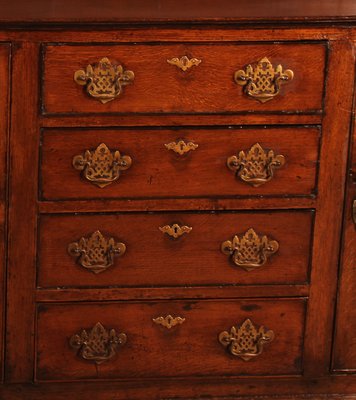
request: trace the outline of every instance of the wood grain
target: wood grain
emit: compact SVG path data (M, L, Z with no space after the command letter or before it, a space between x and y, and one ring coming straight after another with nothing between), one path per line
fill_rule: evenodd
M269 213L205 213L130 214L67 216L42 216L40 221L39 242L38 286L42 288L51 287L119 287L192 286L217 285L276 284L305 283L308 279L309 259L313 214L309 212L271 212ZM94 274L76 263L76 258L68 254L67 248L70 243L76 242L82 237L87 237L99 229L105 237L112 237L126 245L126 253L121 257L117 257L114 266L99 274ZM279 250L261 268L248 272L236 266L220 249L222 243L227 240L232 240L237 233L240 237L251 227L258 233L265 235L271 240L278 240ZM191 227L193 231L175 240L161 232L158 228L174 223Z
M302 344L305 304L305 300L273 300L209 301L177 301L142 303L85 304L72 306L68 305L38 305L37 368L36 380L74 380L83 379L96 380L112 378L193 376L285 375L301 373L302 357ZM82 359L69 347L68 340L72 335L94 326L98 321L108 328L114 328L117 333L124 332L127 336L127 344L119 349L117 357L97 366ZM230 329L232 325L240 324L248 317L256 324L267 327L275 332L275 339L267 345L261 355L250 362L245 362L227 353L225 348L218 342L218 333ZM152 318L168 314L185 317L184 323L169 330L152 322Z
M265 44L243 45L238 43L205 45L191 44L163 44L155 43L155 45L140 44L128 45L121 44L90 46L73 46L64 45L44 47L43 108L45 113L64 113L68 114L79 113L172 113L176 114L197 113L222 113L252 111L314 112L322 108L322 102L326 49L324 45L316 44ZM78 70L85 69L88 64L99 62L104 57L108 57L111 62L118 62L135 73L134 83L126 86L118 98L105 104L89 97L81 86L74 82L73 75ZM242 88L234 82L234 73L252 63L256 63L266 56L274 66L281 64L284 69L291 69L294 73L293 80L282 85L280 95L268 102L262 103L245 95ZM167 59L185 55L202 60L201 64L185 72L167 63Z
M119 198L134 198L157 197L163 198L178 197L225 197L277 195L281 196L308 195L315 193L320 133L319 128L292 127L294 128L281 127L273 129L238 129L189 129L183 128L167 130L158 129L152 130L45 130L43 134L41 158L41 191L43 200ZM122 155L130 155L132 164L128 170L122 171L118 180L102 189L87 181L72 165L73 156L84 154L86 150L94 151L100 143L105 143L111 151L119 150ZM273 150L275 155L283 155L286 161L284 165L274 171L274 177L268 182L258 187L254 187L235 177L235 173L227 167L227 159L244 151L246 155L251 147L258 142L266 151ZM200 147L181 156L166 148L165 144L183 140L187 143L191 141Z

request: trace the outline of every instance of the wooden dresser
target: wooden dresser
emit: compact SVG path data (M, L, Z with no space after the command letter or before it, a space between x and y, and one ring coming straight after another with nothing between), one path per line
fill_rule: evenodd
M0 399L9 400L299 399L356 399L356 202L356 145L352 146L356 131L353 115L356 38L356 1L276 0L212 1L102 0L96 4L92 1L0 1L0 304Z

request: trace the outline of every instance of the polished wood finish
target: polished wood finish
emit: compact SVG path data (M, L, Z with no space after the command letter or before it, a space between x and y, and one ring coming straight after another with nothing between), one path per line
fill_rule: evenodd
M304 322L305 300L299 300L189 301L175 301L144 303L125 303L74 305L38 305L37 369L36 380L88 380L113 379L153 377L214 376L255 375L295 375L301 373L303 326ZM68 340L73 334L93 326L99 321L103 326L112 328L127 335L127 343L119 349L116 357L99 365L82 359L69 347ZM276 337L254 361L246 362L230 355L218 340L219 333L242 321L247 318L274 330ZM184 323L169 330L154 323L152 319L163 314L181 315L186 319Z
M310 195L315 193L320 131L316 128L289 128L283 127L272 129L189 129L182 127L169 130L120 130L44 130L42 138L40 198L48 200L110 198L183 197L208 197L278 195ZM129 169L121 173L119 180L104 188L100 188L86 180L79 171L72 166L73 157L84 154L86 150L94 151L103 142L112 151L119 150L122 155L130 156L132 163ZM275 172L274 177L267 183L258 187L252 187L235 176L234 172L227 167L228 158L242 151L248 152L255 143L259 143L266 151L273 150L275 154L282 154L287 162ZM194 141L199 147L194 151L181 156L166 148L165 144L183 139L187 142Z
M309 259L311 247L313 212L287 212L248 213L210 213L194 214L188 213L122 214L90 216L41 216L39 227L38 288L65 287L105 287L190 286L267 284L300 284L308 281ZM106 235L126 244L126 251L123 256L115 259L114 265L101 274L93 274L76 263L75 259L67 252L68 245L84 236L88 236L97 229ZM237 234L244 234L251 226L255 231L279 242L279 250L267 262L264 266L249 272L236 266L220 249L222 243ZM192 228L191 232L175 240L159 231L159 227L172 224L177 221Z
M326 49L324 45L294 44L264 44L244 45L232 43L227 45L216 43L212 45L182 44L156 44L151 46L138 44L130 45L71 46L63 45L43 47L44 64L43 89L43 112L51 114L96 113L225 113L253 111L306 112L316 111L322 109L322 102ZM135 78L132 84L126 86L123 93L117 99L104 104L89 97L83 88L75 83L73 77L74 73L90 64L98 62L103 56L117 62L135 73ZM234 73L248 64L256 63L264 57L268 57L275 67L279 64L294 71L294 79L283 87L280 94L273 100L266 103L260 103L245 95L242 88L234 82ZM203 60L200 65L185 72L167 63L167 59L187 54Z
M353 1L262 2L195 2L122 1L114 3L108 0L96 5L84 0L66 7L63 2L32 2L30 11L21 1L3 6L0 18L0 40L11 47L11 73L9 164L8 220L7 297L4 384L0 386L0 397L6 400L28 399L61 400L70 397L80 400L114 398L118 400L183 398L316 399L345 399L355 397L354 351L353 312L352 231L346 221L345 244L341 237L344 202L350 201L350 184L346 179L355 66L356 10ZM107 56L135 73L135 79L116 99L104 104L90 97L74 80L74 72ZM73 157L106 142L132 158L132 165L111 185L101 189L88 182L72 166ZM264 58L294 72L294 78L281 86L281 93L265 104L248 97L234 79L234 73ZM240 181L226 165L226 159L257 144L284 156L287 163L275 170L272 180L256 188ZM126 245L126 252L105 271L97 274L84 270L68 252L68 245L98 230ZM280 244L278 249L258 271L241 270L220 250L221 243L252 228ZM98 322L128 336L115 357L97 366L79 357L68 341L72 335L91 330ZM272 330L275 336L258 357L246 362L228 353L218 340L218 335L248 320ZM166 148L165 144L182 140L196 143L199 147L182 156ZM183 56L200 58L201 63L184 72L166 60ZM160 231L159 227L176 223L193 229L175 240ZM169 329L154 323L152 319L169 316L185 318L184 323ZM341 350L345 330L349 351ZM343 259L338 272L340 249ZM183 52L170 55L172 49Z
M8 44L0 44L0 127L0 380L3 380L4 345L5 310L6 298L6 247L6 226L7 220L6 216L7 192L7 158L8 134L10 110L9 100L10 92L9 86L10 80L10 54L11 46Z

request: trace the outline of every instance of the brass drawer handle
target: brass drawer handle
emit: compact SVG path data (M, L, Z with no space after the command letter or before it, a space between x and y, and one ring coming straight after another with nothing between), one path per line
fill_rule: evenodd
M127 170L132 165L132 159L128 156L120 154L119 150L110 151L106 144L102 143L94 150L86 150L84 154L75 156L72 162L74 168L82 172L83 175L87 180L101 188L103 188L117 180L120 175L120 171Z
M68 251L70 255L77 258L77 263L88 270L96 274L104 271L114 264L114 256L122 256L126 250L126 244L119 242L115 242L114 238L105 238L100 231L95 231L89 238L81 237L79 241L68 244Z
M243 70L236 71L234 75L235 82L240 85L245 87L244 90L245 94L263 103L272 99L280 93L280 85L293 79L294 75L293 71L288 69L283 71L282 65L278 65L274 68L268 58L264 57L255 66L249 65Z
M161 325L168 329L172 329L171 328L184 323L185 322L185 318L179 317L174 317L170 314L165 317L160 316L156 318L153 318L153 322L157 324L157 325Z
M109 360L115 356L119 347L125 344L127 340L127 337L125 333L116 333L115 329L106 330L99 321L88 333L87 330L83 330L78 334L73 335L69 340L70 346L78 351L78 355L85 360L92 361L99 364Z
M195 58L191 58L190 60L187 56L183 56L180 58L173 58L169 60L169 58L167 61L169 64L174 65L181 69L181 70L185 72L193 66L198 66L201 62L202 60Z
M232 259L235 265L249 271L259 268L265 264L270 256L278 251L279 247L279 243L274 240L269 240L266 235L261 236L256 233L253 228L251 228L241 236L234 236L231 242L230 240L222 242L221 249L224 254L231 256Z
M186 142L182 140L177 141L179 142L173 142L166 144L165 145L166 148L173 151L181 156L191 151L193 151L198 148L198 144L194 144L193 142L184 143Z
M237 157L235 154L227 159L227 165L230 170L234 171L238 178L254 187L257 187L271 180L274 174L274 169L279 168L285 164L285 157L282 155L275 155L273 150L264 150L259 143L255 143L247 152L240 151Z
M241 326L231 326L230 332L224 331L219 334L219 342L225 347L226 347L229 353L240 358L245 361L247 361L261 354L263 350L263 346L274 339L274 332L271 330L267 330L264 326L256 327L250 319L246 319Z
M166 225L162 227L159 227L159 230L165 234L174 238L175 239L179 238L180 237L184 234L188 234L192 231L192 227L185 226L180 226L180 225L175 223L175 224L170 225Z
M130 84L134 79L134 73L128 70L124 70L122 65L116 64L112 64L109 59L105 57L95 64L89 64L86 68L86 70L79 70L74 73L74 81L79 85L84 86L88 95L102 102L103 104L113 100L121 94L123 86Z

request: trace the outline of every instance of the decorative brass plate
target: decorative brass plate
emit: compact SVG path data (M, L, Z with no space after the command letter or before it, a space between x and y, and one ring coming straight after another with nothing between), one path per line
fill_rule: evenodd
M121 156L119 150L110 151L106 144L102 142L94 151L86 150L84 154L75 156L72 163L74 168L80 171L83 171L83 175L87 180L101 188L103 188L117 180L120 175L120 171L127 170L132 165L132 160L128 155Z
M242 236L234 236L231 242L229 240L222 243L221 249L224 254L231 256L233 261L237 266L249 271L253 270L262 266L267 262L268 257L277 252L279 248L279 243L274 240L269 240L267 236L259 236L252 227Z
M274 68L268 58L265 57L259 61L256 66L249 65L243 70L239 70L235 72L234 77L236 83L242 86L246 86L244 90L247 95L263 103L272 99L280 93L280 84L289 81L293 79L294 75L293 71L288 69L284 71L282 65L278 65Z
M182 71L186 71L192 67L193 66L197 66L200 64L202 60L195 58L191 58L190 60L187 56L183 56L180 58L173 58L167 61L169 64L174 65L181 69Z
M266 329L262 326L258 328L254 325L250 319L246 319L241 326L231 326L230 332L224 331L219 334L219 342L233 355L247 361L261 354L262 353L264 344L271 342L274 338L274 331Z
M88 238L81 237L79 241L69 244L68 249L69 254L77 258L78 264L90 271L91 271L97 274L104 271L114 264L114 256L121 256L126 252L126 247L124 243L117 242L112 238L105 238L100 231L96 231Z
M164 145L169 150L171 150L180 155L185 155L183 154L190 152L188 151L194 150L199 147L198 146L198 145L191 142L186 143L182 140L177 141L179 142L172 142Z
M181 226L175 223L176 224L171 225L167 225L159 228L160 231L176 239L183 235L185 233L190 233L192 229L192 227L185 226Z
M88 65L85 70L79 70L74 73L74 81L81 86L86 86L86 92L92 97L104 103L111 101L118 97L122 91L123 86L127 85L134 80L134 73L128 70L124 71L122 65L112 64L107 57L101 59L98 63Z
M159 325L161 325L167 328L168 329L170 329L175 326L179 324L182 324L185 320L185 318L179 317L174 317L171 315L166 315L168 316L164 317L161 316L153 319L153 322Z
M125 333L119 333L118 335L114 329L106 330L99 321L88 333L87 330L83 330L78 334L72 336L69 341L70 346L74 349L78 350L78 355L83 359L95 362L96 364L100 364L113 358L116 354L118 347L125 344L127 340L127 337Z
M227 165L229 169L235 172L236 176L240 178L243 181L255 187L257 187L271 180L274 174L274 169L279 168L285 164L285 157L282 155L275 155L273 150L264 150L259 143L255 143L246 153L244 151L240 151L238 155L231 156L227 160Z

